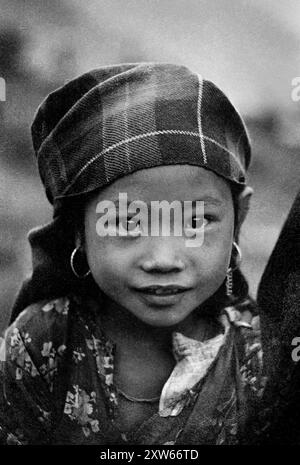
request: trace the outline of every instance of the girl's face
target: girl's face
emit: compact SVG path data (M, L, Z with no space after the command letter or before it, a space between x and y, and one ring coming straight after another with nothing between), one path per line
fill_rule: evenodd
M172 326L182 322L201 304L214 294L224 281L231 257L234 228L234 209L230 188L226 181L212 172L196 166L184 165L171 165L140 170L117 180L103 190L88 203L85 212L85 243L87 258L94 279L103 292L146 324L158 327ZM119 193L127 193L128 202L142 201L149 205L153 201L204 201L204 241L199 247L187 247L185 227L199 227L197 218L189 218L188 224L183 226L183 233L180 237L175 235L141 236L135 234L124 236L102 236L97 233L97 222L100 216L95 210L100 201L118 201ZM120 218L116 217L124 226L124 218ZM168 290L159 286L174 286Z

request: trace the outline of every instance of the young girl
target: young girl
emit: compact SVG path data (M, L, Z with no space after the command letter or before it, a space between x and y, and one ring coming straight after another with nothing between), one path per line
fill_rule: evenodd
M143 63L119 65L97 69L81 76L49 95L37 112L32 128L33 143L47 197L54 207L54 222L31 232L29 238L33 253L33 275L24 284L13 309L11 325L6 332L2 352L0 419L3 442L33 444L232 444L245 441L245 423L261 391L260 347L250 323L253 304L248 295L248 286L239 269L241 254L238 244L238 233L247 211L251 190L246 183L246 173L250 160L250 145L242 120L226 96L213 84L185 67L168 64ZM117 203L120 194L126 194L128 201L148 206L156 202L204 203L204 216L192 208L189 214L183 215L182 234L145 233L145 223L137 221L131 210L124 217ZM113 217L105 235L98 228L102 205L117 205L115 212L101 211ZM197 247L187 245L187 237L202 232L204 237ZM114 234L121 225L127 234ZM155 220L149 215L149 226Z

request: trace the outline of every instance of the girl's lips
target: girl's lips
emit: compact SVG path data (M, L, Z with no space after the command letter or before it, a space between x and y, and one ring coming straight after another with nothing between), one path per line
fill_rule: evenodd
M190 288L177 285L169 285L165 286L153 285L152 286L148 286L135 289L139 292L140 292L152 295L163 295L161 296L170 295L181 293L186 291Z
M175 286L151 286L143 288L135 289L141 296L146 303L161 307L162 306L166 306L173 305L180 302L186 292L190 290L190 288L186 288Z

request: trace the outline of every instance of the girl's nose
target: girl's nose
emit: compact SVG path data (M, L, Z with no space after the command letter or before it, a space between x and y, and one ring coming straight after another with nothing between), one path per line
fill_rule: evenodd
M173 241L168 237L155 237L155 240L152 240L141 264L143 271L148 272L158 272L162 273L173 272L179 272L185 270L185 264L183 258L179 257L178 252L174 246Z

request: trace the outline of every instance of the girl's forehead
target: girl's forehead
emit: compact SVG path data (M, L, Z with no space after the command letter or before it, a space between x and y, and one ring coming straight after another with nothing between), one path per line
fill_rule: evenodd
M170 200L174 199L183 200L195 199L207 196L213 196L222 200L231 199L231 195L229 183L225 180L211 171L198 166L186 165L168 165L142 169L118 179L98 193L97 199L117 200L119 193L126 193L131 200Z

